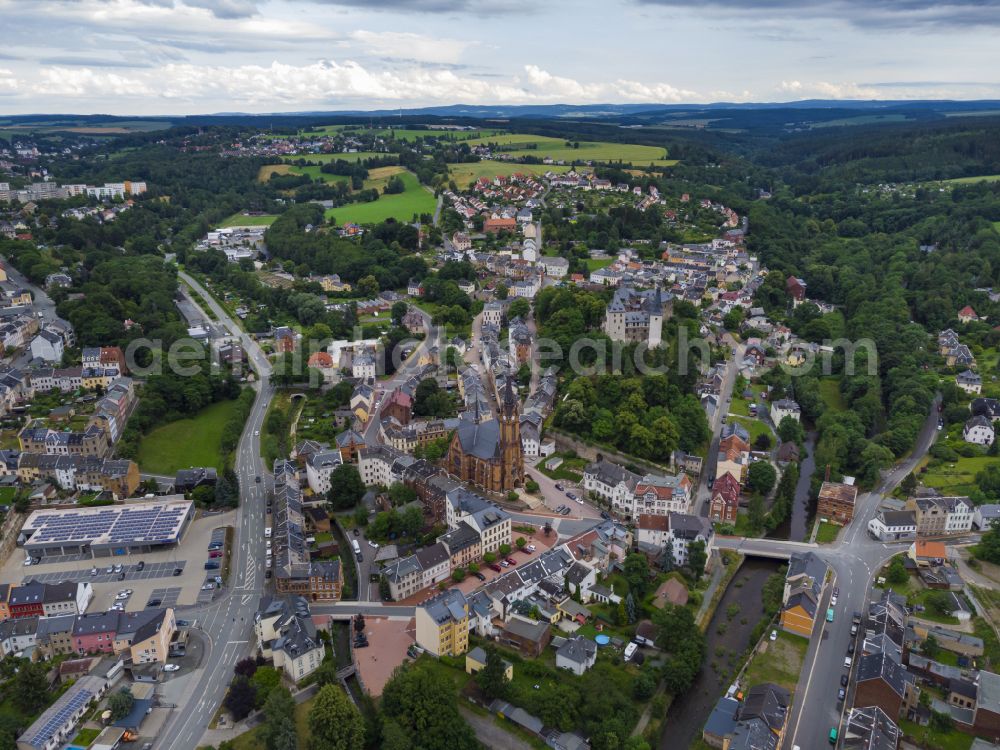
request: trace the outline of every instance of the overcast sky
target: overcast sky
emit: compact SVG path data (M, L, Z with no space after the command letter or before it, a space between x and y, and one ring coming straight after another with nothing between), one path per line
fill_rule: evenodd
M1000 97L1000 0L956 0L949 4L918 0L819 0L804 8L795 0L268 0L0 0L0 114L49 113L171 114L392 108L444 104L767 101L787 101L808 98L896 99L929 98L975 99Z

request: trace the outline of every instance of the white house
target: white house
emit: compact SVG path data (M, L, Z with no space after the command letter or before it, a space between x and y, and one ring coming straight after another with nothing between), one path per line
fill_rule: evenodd
M988 446L992 444L995 438L995 433L993 425L990 419L982 415L977 415L970 418L965 424L963 430L963 438L966 442L984 446Z
M945 533L952 534L965 533L971 531L974 517L974 506L968 498L964 497L945 498L947 499L947 513L945 523Z
M374 356L369 350L364 350L357 353L353 359L352 368L352 377L359 379L366 380L370 378L373 379L376 377L376 365Z
M956 384L964 391L971 394L980 394L982 390L982 378L977 374L970 370L966 370L956 376Z
M541 264L544 268L547 275L553 278L561 278L567 275L569 266L569 262L566 258L558 257L544 257L540 259Z
M484 304L483 312L482 325L491 325L500 328L502 327L503 309L502 303L498 301L491 301Z
M568 639L560 645L556 652L556 668L566 669L579 676L583 675L587 670L595 664L597 652L597 644L591 639L579 635Z
M796 421L800 421L801 413L799 405L794 401L787 399L778 399L771 404L770 415L771 420L774 425L779 425L782 419L787 416L792 418Z
M637 532L637 541L640 548L652 552L657 552L670 543L674 562L678 565L687 565L690 544L698 540L705 544L706 555L710 553L714 545L714 534L708 518L682 513L671 513L666 516L643 514L638 517Z
M306 472L308 484L314 494L325 494L331 489L331 476L336 469L343 464L341 453L337 450L332 450L311 454L306 463Z
M902 511L880 510L876 516L868 522L868 530L875 538L881 541L894 541L912 539L916 538L916 520L914 511Z
M30 349L33 358L41 359L47 362L58 363L62 360L64 349L64 342L62 336L55 332L47 329L43 329L31 340Z
M973 516L973 523L974 527L980 530L985 530L991 527L996 520L1000 519L1000 504L983 504L975 508Z

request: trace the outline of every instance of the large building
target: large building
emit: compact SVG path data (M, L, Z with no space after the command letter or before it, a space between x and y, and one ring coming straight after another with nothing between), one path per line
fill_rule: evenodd
M416 643L434 656L457 656L463 654L468 650L469 636L469 603L461 591L453 588L447 590L418 606L415 613Z
M73 683L17 740L17 750L56 750L72 739L78 723L89 713L111 687L111 683L103 677L87 675Z
M616 289L615 294L607 308L603 328L604 332L614 341L635 342L643 342L651 349L661 344L663 320L670 318L672 313L672 297L668 294L664 294L658 289L640 291L627 286Z
M119 505L66 509L42 509L34 511L24 523L21 533L24 537L23 548L33 556L77 554L93 557L109 557L113 555L145 552L176 544L182 536L193 516L193 503L182 499L144 501Z
M505 493L523 485L524 479L523 449L521 444L519 423L520 403L510 378L500 394L498 419L488 419L477 407L463 412L449 448L446 462L448 472L489 492Z
M307 601L303 597L277 598L264 597L255 617L255 629L259 652L264 658L272 660L276 669L283 670L287 678L294 682L298 682L313 673L323 661L325 650L311 617Z

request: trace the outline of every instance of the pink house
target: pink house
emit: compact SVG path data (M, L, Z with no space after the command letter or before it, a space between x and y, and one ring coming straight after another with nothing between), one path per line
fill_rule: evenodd
M74 625L72 635L73 646L78 654L97 653L110 653L114 651L114 642L118 627L119 613L115 611L109 611L82 615L78 616Z

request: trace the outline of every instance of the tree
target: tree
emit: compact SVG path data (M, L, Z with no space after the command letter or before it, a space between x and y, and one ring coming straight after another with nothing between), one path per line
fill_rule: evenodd
M640 553L629 553L626 557L623 564L624 568L624 576L629 585L629 591L634 592L637 599L641 599L644 595L649 585L649 568L646 556Z
M906 583L909 577L909 575L901 556L895 556L891 561L888 567L886 578L890 584L899 585Z
M46 668L41 662L18 661L18 670L14 682L13 698L16 706L25 714L31 715L41 710L48 702L48 692L49 686L46 677Z
M258 664L255 658L251 657L247 657L237 662L234 668L234 672L236 675L243 676L247 678L251 678L257 670Z
M107 703L107 707L111 712L112 719L116 721L122 719L131 712L134 705L134 697L128 689L121 689L110 696Z
M510 554L512 549L510 544L506 543L502 543L499 547L499 552L502 556L506 556Z
M647 700L654 694L656 687L656 679L652 673L648 670L644 670L633 680L632 692L633 698L639 701Z
M688 566L695 581L697 582L704 572L707 561L707 555L705 549L705 542L700 540L694 540L688 546Z
M308 716L308 724L310 731L309 750L363 750L365 732L364 721L360 713L347 696L343 689L334 685L325 685L318 692Z
M401 325L402 319L407 314L408 306L405 301L400 300L393 304L390 311L391 320L396 325Z
M357 291L362 297L369 298L374 297L379 293L380 289L377 279L372 275L368 275L358 280L357 285Z
M777 474L773 465L766 461L756 461L750 465L747 476L747 484L749 489L753 492L763 495L767 495L773 488L777 478Z
M933 634L929 634L922 644L921 649L925 656L931 659L934 659L940 649L939 642Z
M522 297L520 297L513 300L508 307L507 314L509 319L518 318L526 319L530 314L530 304L528 300Z
M476 750L479 746L470 728L458 712L456 695L451 680L437 671L432 672L411 664L405 664L396 670L383 691L381 704L385 717L397 723L411 742L424 750Z
M495 297L499 300L506 300L509 294L509 289L507 285L503 283L498 283L495 289Z
M904 493L908 496L912 495L916 490L918 485L918 481L916 477L913 473L909 473L901 482L900 487Z
M485 696L490 699L501 699L505 697L508 691L509 681L506 675L506 665L502 657L495 647L489 646L486 651L486 664L475 676L476 683Z
M285 688L280 686L270 692L265 702L263 710L265 718L265 723L263 731L264 739L267 750L297 750L297 735L294 720L295 703L289 691ZM335 667L333 661L329 663Z
M276 688L280 686L281 680L280 673L273 667L266 666L258 669L250 679L250 681L255 690L255 702L258 707L263 706L270 693Z
M935 590L928 592L925 596L925 602L928 608L933 612L942 616L949 616L952 612L952 602L951 597L947 592Z
M351 464L344 464L335 468L330 477L330 489L327 493L327 501L333 510L345 510L353 507L360 502L366 491L365 486L355 465Z
M789 416L785 416L781 420L777 427L777 433L782 442L794 442L800 445L804 444L804 430L799 420L797 420Z
M234 678L224 700L224 706L230 713L235 721L242 721L256 706L256 690L247 677L238 676Z
M527 544L527 540L523 537L518 537L515 542L516 545L519 550L523 550Z

